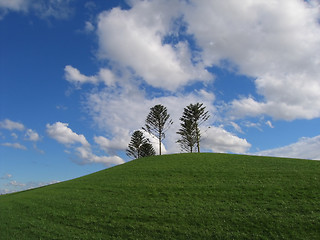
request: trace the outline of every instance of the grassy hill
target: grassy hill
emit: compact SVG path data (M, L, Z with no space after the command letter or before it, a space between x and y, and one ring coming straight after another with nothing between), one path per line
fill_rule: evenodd
M320 239L320 162L316 161L250 156L205 153L207 154L181 154L151 157L132 161L128 163L73 180L28 191L0 196L0 239L168 239Z

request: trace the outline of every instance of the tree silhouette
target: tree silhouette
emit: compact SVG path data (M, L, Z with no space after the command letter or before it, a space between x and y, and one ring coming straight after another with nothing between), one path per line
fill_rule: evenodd
M145 121L145 127L142 128L150 134L158 138L159 142L159 155L161 155L161 145L162 141L165 137L165 133L170 127L173 123L172 119L168 119L170 118L170 114L168 114L167 109L167 108L160 104L158 104L151 108L149 113Z
M180 119L181 123L181 127L177 133L178 134L180 135L180 139L177 141L180 145L183 150L188 150L186 151L192 152L195 144L197 147L197 151L200 152L200 140L201 138L200 125L207 121L210 116L203 105L203 103L197 103L195 104L191 104L184 108L184 111L182 116Z
M149 141L150 140L146 139L141 131L137 130L132 135L131 140L126 151L127 156L131 157L135 159L139 158L144 157L155 155L155 151L152 145Z

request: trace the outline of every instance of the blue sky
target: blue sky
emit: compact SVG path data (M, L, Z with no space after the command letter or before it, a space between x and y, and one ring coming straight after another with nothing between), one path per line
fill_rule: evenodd
M320 160L320 25L320 2L299 0L221 1L203 0L199 1L157 0L144 1L132 0L123 1L55 0L0 0L0 194L41 186L74 178L129 161L124 152L133 131L141 128L150 108L157 104L165 104L174 122L164 141L164 152L168 154L180 152L176 133L183 108L191 103L203 102L212 116L203 127L202 151L292 157Z

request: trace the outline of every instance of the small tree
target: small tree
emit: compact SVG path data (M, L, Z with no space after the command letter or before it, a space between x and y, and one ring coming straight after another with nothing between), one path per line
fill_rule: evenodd
M162 141L165 137L165 133L170 127L173 123L172 119L168 119L170 118L170 114L167 113L167 108L160 104L155 106L151 108L150 107L150 111L145 121L145 127L142 128L150 134L157 137L159 141L159 155L161 155L161 145Z
M141 151L141 157L144 157L156 155L155 149L154 148L152 144L148 142L143 144L142 144L140 149Z
M151 143L150 143L148 139L146 139L141 131L137 130L132 135L131 140L126 150L126 154L130 157L134 158L135 159L143 157L155 155L155 151Z
M182 148L182 149L186 150L185 146L188 146L189 151L192 152L193 147L196 143L197 149L197 151L200 152L200 140L201 138L200 125L207 121L210 116L206 110L205 112L205 108L202 103L198 103L194 104L191 104L184 108L184 111L182 117L180 118L181 122L181 129L177 132L180 136L181 138L176 142L179 142Z

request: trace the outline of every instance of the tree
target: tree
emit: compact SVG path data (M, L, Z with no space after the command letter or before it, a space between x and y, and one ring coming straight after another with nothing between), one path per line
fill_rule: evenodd
M156 153L152 144L148 142L143 144L142 144L140 149L141 151L141 157L144 157L156 155Z
M195 144L199 153L200 151L200 142L201 136L200 125L207 121L210 116L203 105L203 103L197 103L195 104L191 104L184 108L184 111L182 116L180 119L181 123L181 127L177 133L178 134L180 135L180 139L176 142L180 143L181 148L190 152L192 152Z
M192 121L185 120L181 123L181 127L177 133L178 134L180 135L180 139L177 141L180 145L180 146L183 151L190 152L192 153L196 144L196 138L195 129L193 125Z
M150 134L157 137L159 141L159 155L161 155L161 145L162 141L165 137L165 133L170 127L173 123L172 119L168 119L170 118L170 114L167 113L167 108L160 104L158 104L151 108L149 113L145 121L145 127L142 128Z
M135 159L143 157L155 155L155 151L151 143L150 143L148 139L146 139L141 131L137 130L132 135L131 140L126 150L126 154L130 157L134 158Z

